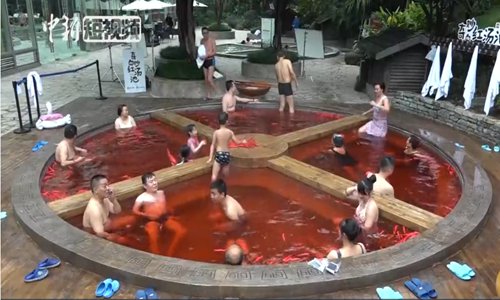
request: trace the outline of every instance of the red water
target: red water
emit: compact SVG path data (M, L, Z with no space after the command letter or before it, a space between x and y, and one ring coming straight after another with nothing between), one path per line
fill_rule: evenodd
M78 146L88 150L90 156L95 157L91 162L72 167L64 168L54 161L47 169L42 178L41 191L45 200L49 202L89 190L90 179L97 174L107 175L111 183L120 181L152 171L172 166L166 154L167 147L177 157L181 146L187 142L187 135L181 131L156 120L149 119L137 121L138 127L128 132L118 132L113 129L105 131L85 140ZM198 157L208 155L209 147L204 147Z
M352 217L354 213L354 208L342 201L269 169L240 169L233 167L228 181L228 194L238 200L248 214L248 223L232 232L217 231L213 222L209 217L217 207L209 198L209 174L168 187L165 191L168 205L174 208L174 214L182 225L187 229L187 233L181 241L173 256L179 258L208 262L223 263L225 246L229 239L244 238L250 247L249 263L266 264L300 261L307 261L315 257L324 257L331 249L340 247L341 243L338 239L338 224L343 218ZM379 228L382 233L380 238L369 243L368 250L374 250L392 245L401 240L403 231L393 232L395 224L380 219ZM144 228L144 220L121 233L129 240L128 246L148 252L150 246ZM161 252L164 256L173 237L171 232L163 231L160 238ZM129 211L133 204L134 199L128 199L123 203L124 211ZM82 215L69 220L74 225L81 228ZM113 217L119 219L121 215Z
M236 134L253 133L260 133L272 135L279 135L313 126L330 121L342 118L342 115L326 112L300 111L296 111L294 115L287 113L280 113L277 108L255 108L250 104L242 108L237 107L237 111L229 114L229 121L228 125ZM177 113L196 121L214 128L219 128L218 120L219 110L211 109L196 109L198 110L178 111Z
M403 152L407 137L390 131L384 140L373 138L358 139L356 130L344 131L346 145L346 149L350 155L358 161L358 165L351 169L340 167L333 155L326 152L331 146L331 137L318 140L292 148L288 153L292 157L356 182L363 177L366 171L377 172L380 159L385 155L392 155L396 160L395 172L387 180L393 185L395 192L395 197L441 216L446 216L455 206L461 195L461 183L453 168L443 159L429 149L422 146L420 150L430 158L419 161L405 161L406 156Z

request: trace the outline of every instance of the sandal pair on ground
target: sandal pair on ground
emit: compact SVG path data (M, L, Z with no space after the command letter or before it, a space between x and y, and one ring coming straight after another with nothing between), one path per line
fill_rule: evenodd
M136 299L159 299L157 294L154 289L150 288L148 288L144 290L138 290L136 293Z
M41 140L37 142L32 148L32 152L36 152L43 148L44 146L48 144L48 142L43 140Z
M49 275L49 270L47 269L58 267L61 263L60 259L54 258L47 258L39 262L37 266L33 271L29 273L24 277L24 281L28 283L31 282L39 281L45 278Z
M484 144L480 147L484 150L489 152L493 151L497 153L499 153L500 151L500 147L499 145L495 145L492 149L489 144ZM459 143L455 143L455 145L456 147L461 149L465 148L465 146Z
M98 297L110 298L118 291L120 287L120 283L116 280L110 279L112 278L107 278L99 283L97 287L95 292L95 296Z

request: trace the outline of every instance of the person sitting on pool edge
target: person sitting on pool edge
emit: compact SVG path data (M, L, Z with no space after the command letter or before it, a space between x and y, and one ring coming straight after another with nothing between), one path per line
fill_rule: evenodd
M144 228L148 235L150 243L150 248L152 252L158 254L160 253L159 242L160 232L162 229L166 229L174 234L170 243L169 248L166 253L167 256L172 256L175 252L177 245L186 233L186 229L172 216L173 210L167 207L167 204L163 190L158 190L158 183L154 174L152 173L147 173L141 176L141 180L145 191L136 198L134 205L132 209L133 213L148 220Z
M361 242L356 243L362 232L361 228L355 220L349 218L342 221L339 226L341 239L342 239L342 247L339 249L330 251L326 258L329 260L336 260L352 256L358 256L367 252L365 247Z
M225 82L226 88L226 92L223 97L222 100L222 111L227 113L236 111L236 103L238 102L249 103L254 103L259 102L258 99L252 99L236 96L237 89L235 85L233 80L229 80Z
M356 186L350 187L346 189L345 194L348 198L353 199L358 201L358 205L355 212L355 219L363 230L367 235L373 234L377 232L377 225L379 214L379 210L377 205L375 201L372 197L373 186L377 179L375 175L371 175L371 176L360 181Z
M224 177L227 177L229 173L229 166L231 158L229 147L229 143L231 140L237 144L246 143L246 139L240 142L236 137L233 131L227 128L226 124L228 120L228 114L225 112L221 112L219 115L219 120L220 128L214 131L209 157L207 163L211 163L213 158L215 160L213 164L211 181L214 182L219 176L221 172Z
M225 220L218 214L213 215L210 217L216 224L216 230L227 231L231 231L236 225L240 224L246 220L246 213L242 206L232 197L227 194L227 188L226 184L221 178L211 183L210 188L210 197L213 202L219 206L226 218Z
M176 164L179 165L181 165L185 163L189 162L189 158L191 154L191 148L187 145L183 145L180 150L180 162Z
M189 124L186 129L187 129L188 138L187 143L191 150L191 153L194 154L198 153L201 149L201 148L207 144L206 140L199 141L197 129L195 125L193 124Z
M55 158L57 162L61 164L62 167L73 165L84 161L86 162L91 160L85 157L89 152L85 149L75 146L75 141L77 134L77 128L74 124L69 124L64 127L64 138L57 146L55 152Z
M127 129L132 128L137 126L135 121L133 117L129 115L129 113L127 105L123 104L122 104L118 106L117 111L118 116L115 121L115 128L116 130L123 129Z
M95 233L97 236L123 244L126 244L126 239L113 232L114 231L120 230L135 223L135 216L123 216L111 220L109 217L110 214L119 214L122 210L120 205L116 198L113 190L109 184L107 177L99 174L92 177L91 182L91 186L92 196L87 205L83 215L83 227L88 231Z

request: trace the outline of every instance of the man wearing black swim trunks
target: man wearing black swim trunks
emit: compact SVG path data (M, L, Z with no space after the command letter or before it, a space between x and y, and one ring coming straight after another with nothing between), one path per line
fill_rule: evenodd
M280 106L279 111L283 113L285 106L285 100L289 107L290 113L294 113L294 103L292 86L291 82L294 81L297 89L298 87L298 82L295 74L293 70L292 64L290 60L285 58L285 54L283 51L279 51L277 55L278 61L275 66L276 75L278 83L278 89L280 100Z
M216 87L213 78L215 67L216 44L214 39L209 36L209 31L207 27L202 27L202 33L203 37L201 43L205 48L206 54L204 58L203 69L205 81L206 89L206 95L205 101L209 98L211 93L215 93Z

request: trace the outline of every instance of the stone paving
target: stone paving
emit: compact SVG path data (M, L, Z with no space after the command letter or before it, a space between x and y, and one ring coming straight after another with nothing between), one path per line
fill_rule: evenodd
M355 103L367 103L368 99L365 94L356 92L353 88L358 71L358 67L345 65L342 54L334 58L311 60L307 60L305 64L305 76L299 79L299 88L296 92L296 101L305 104L332 102ZM55 110L79 97L98 97L96 70L94 66L79 72L58 76L43 79L43 94L40 99L43 114L45 110L45 102L50 100ZM38 67L33 70L41 74L70 70L83 66L99 59L102 80L110 80L108 48L91 52L82 52L77 56L47 64ZM1 135L5 134L19 127L14 95L12 87L12 81L21 79L32 70L28 70L1 78ZM241 75L241 59L217 57L218 66L228 79L245 79ZM149 93L126 94L118 82L102 82L103 94L109 97L132 97L141 98L150 97ZM122 45L112 46L112 56L116 73L123 79L122 58ZM236 31L236 36L234 40L218 40L216 44L231 43L236 43L246 38L246 31ZM178 39L164 40L160 46L155 47L155 55L157 56L162 48L178 44ZM25 125L28 119L26 100L24 93L19 96ZM263 100L268 101L277 99L277 89L272 89ZM151 48L148 48L149 55L144 61L151 66ZM196 40L200 41L201 37L200 27L196 32ZM283 38L283 43L293 43L293 39Z

